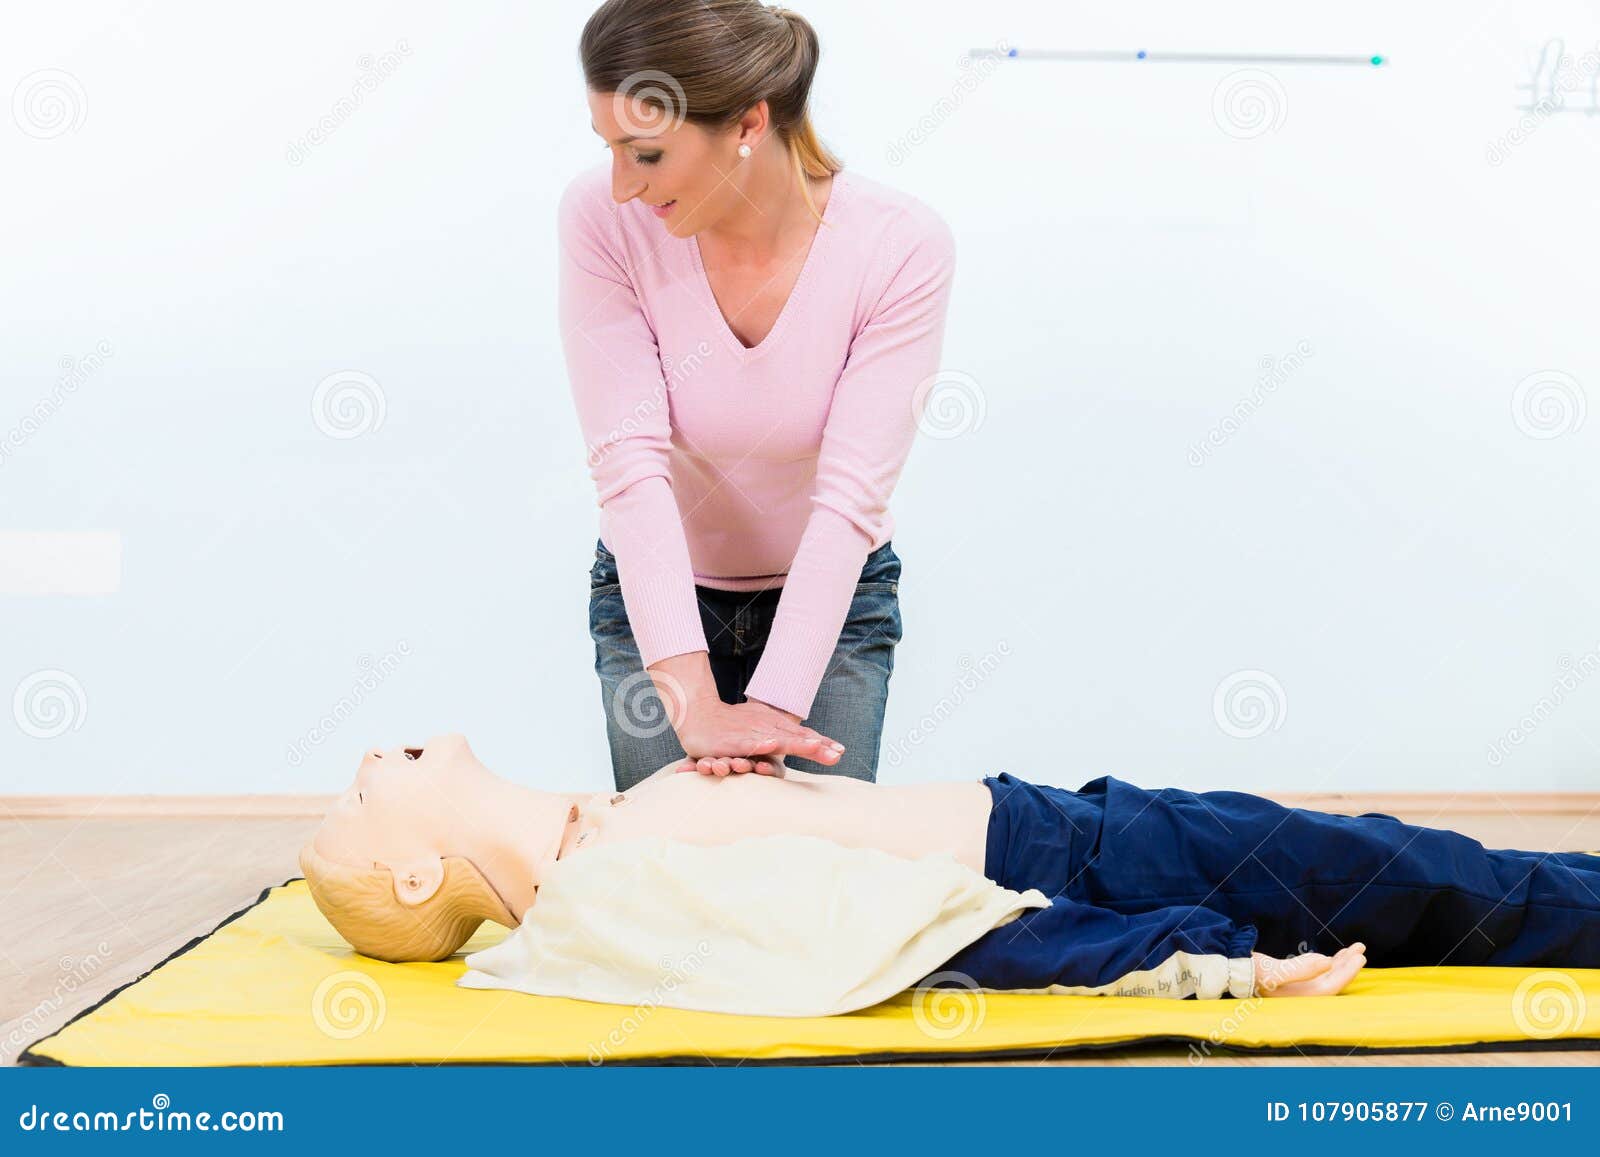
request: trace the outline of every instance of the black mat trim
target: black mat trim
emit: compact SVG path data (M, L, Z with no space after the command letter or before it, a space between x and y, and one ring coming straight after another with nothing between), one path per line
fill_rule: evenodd
M193 938L135 978L113 989L93 1004L76 1014L54 1031L32 1042L17 1056L18 1066L57 1067L71 1067L53 1058L37 1055L32 1050L63 1032L66 1028L94 1012L125 990L140 982L167 964L195 948L225 927L264 902L274 890L305 877L295 876L278 885L270 885L262 890L255 900L227 916L209 932Z

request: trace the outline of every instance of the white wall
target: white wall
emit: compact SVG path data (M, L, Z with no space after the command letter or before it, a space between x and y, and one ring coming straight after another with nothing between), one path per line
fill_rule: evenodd
M855 170L909 188L947 215L961 250L945 355L955 402L982 396L981 425L917 445L895 499L906 637L896 656L881 781L1014 773L1073 786L1106 771L1146 784L1248 789L1593 789L1600 785L1599 415L1595 260L1600 116L1520 114L1532 57L1555 35L1578 57L1600 43L1600 14L1580 3L1393 6L949 4L805 2L825 44L814 109L822 134ZM0 531L99 532L98 539L1 536L0 703L1 792L336 791L364 746L462 729L493 767L536 786L606 786L609 773L585 604L597 515L564 377L554 313L553 208L568 174L604 158L589 128L575 41L591 4L295 3L255 11L196 3L30 5L10 14L0 62L0 396ZM1002 40L1025 47L1385 55L1384 67L1216 64L966 63L960 54ZM347 369L378 383L383 423L360 437L330 438L312 418L317 383ZM1262 735L1245 706L1214 702L1238 671L1271 676ZM304 138L387 52L388 72L318 144ZM327 738L307 740L365 674L373 688ZM1267 100L1266 130L1226 95L1241 84ZM52 393L64 403L41 424L27 416ZM1252 395L1262 404L1206 441Z

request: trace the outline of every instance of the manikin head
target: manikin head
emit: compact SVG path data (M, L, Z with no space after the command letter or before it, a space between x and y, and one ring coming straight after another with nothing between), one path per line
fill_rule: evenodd
M476 758L462 735L433 736L420 746L367 750L352 784L333 805L310 843L300 852L300 865L315 903L332 925L358 952L387 961L437 961L454 954L486 919L514 929L531 901L544 865L554 859L572 809L568 798L521 787L495 775Z

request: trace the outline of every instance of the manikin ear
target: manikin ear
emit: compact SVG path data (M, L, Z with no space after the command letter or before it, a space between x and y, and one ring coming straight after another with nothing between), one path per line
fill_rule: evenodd
M396 862L390 865L378 864L379 867L388 867L392 874L396 898L405 906L419 905L431 899L441 887L444 879L444 866L442 858L436 855Z

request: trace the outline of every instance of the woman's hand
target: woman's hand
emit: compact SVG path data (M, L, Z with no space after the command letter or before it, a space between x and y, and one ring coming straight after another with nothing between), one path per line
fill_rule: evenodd
M1365 965L1364 942L1353 942L1330 957L1321 953L1305 953L1285 959L1280 959L1252 951L1257 994L1264 996L1302 996L1335 995L1344 989Z
M784 779L789 771L781 756L774 755L767 758L761 758L761 753L754 753L748 757L687 757L679 761L674 768L675 772L697 772L701 774L723 776L730 774L762 774ZM776 740L767 740L766 744L775 745Z
M844 751L843 746L803 725L795 715L754 699L738 704L728 704L717 698L706 698L690 703L677 735L687 755L677 769L721 776L749 773L783 776L785 769L782 757L791 754L827 765L836 763Z

